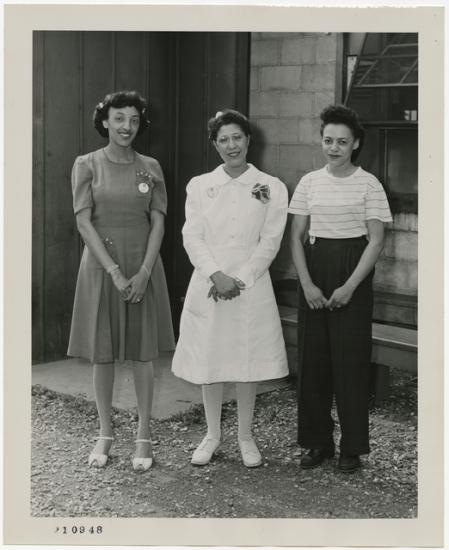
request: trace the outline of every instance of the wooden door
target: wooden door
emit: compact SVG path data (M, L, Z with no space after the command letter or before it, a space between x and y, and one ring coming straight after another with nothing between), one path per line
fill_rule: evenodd
M206 123L209 116L227 105L247 111L248 81L248 34L230 33L105 32L40 31L33 34L33 211L32 314L33 360L37 362L58 359L65 356L68 339L76 278L82 247L73 216L70 177L71 167L76 156L104 146L105 142L93 128L91 120L93 107L108 91L120 89L136 89L149 99L150 130L136 141L136 150L159 159L166 176L169 210L166 222L166 234L161 252L166 271L176 328L191 268L182 246L181 229L184 219L185 186L191 177L208 169L215 163L206 140Z

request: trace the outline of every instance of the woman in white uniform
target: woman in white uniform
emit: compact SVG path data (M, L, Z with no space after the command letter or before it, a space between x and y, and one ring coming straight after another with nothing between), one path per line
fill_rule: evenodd
M251 428L258 381L286 377L288 369L280 319L268 269L279 249L287 218L288 197L285 185L278 179L262 172L246 161L251 131L247 118L237 111L225 110L209 121L209 137L224 163L211 172L192 178L187 187L186 220L182 231L184 246L195 269L188 288L180 323L180 334L172 365L173 374L190 382L202 385L203 400L208 432L192 456L192 465L207 465L221 442L221 413L224 382L235 382L238 408L238 439L243 462L248 467L260 466L262 458L253 438Z

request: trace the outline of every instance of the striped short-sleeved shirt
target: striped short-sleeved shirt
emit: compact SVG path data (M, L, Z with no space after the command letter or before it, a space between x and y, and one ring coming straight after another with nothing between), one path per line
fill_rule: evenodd
M300 181L296 188L291 200L288 213L310 216L310 223L309 236L328 238L349 238L361 236L368 234L366 221L370 219L377 219L383 222L391 222L392 218L388 202L383 187L376 177L359 167L351 176L342 178L333 176L328 172L327 167L306 174Z

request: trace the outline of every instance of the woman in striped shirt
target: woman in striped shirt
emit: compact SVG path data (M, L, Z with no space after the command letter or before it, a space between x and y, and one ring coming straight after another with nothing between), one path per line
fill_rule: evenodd
M313 468L334 455L334 423L330 414L334 396L341 429L340 450L338 467L341 471L353 472L361 466L359 455L369 453L368 413L372 310L373 306L372 283L375 264L382 250L384 241L384 223L392 221L389 206L382 186L376 177L354 164L363 144L364 131L355 112L343 106L330 106L321 113L322 149L327 162L324 168L308 173L300 180L290 203L289 212L294 214L291 233L291 247L293 260L300 280L300 293L298 318L298 443L309 451L301 460L301 468Z

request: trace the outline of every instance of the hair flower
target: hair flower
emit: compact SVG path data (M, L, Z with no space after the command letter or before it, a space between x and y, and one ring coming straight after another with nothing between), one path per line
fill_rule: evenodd
M256 199L258 200L263 204L267 204L270 200L270 189L268 185L264 184L256 183L252 189L251 192L251 196Z
M215 117L216 119L222 116L223 114L223 112L221 111L217 111L215 115Z

